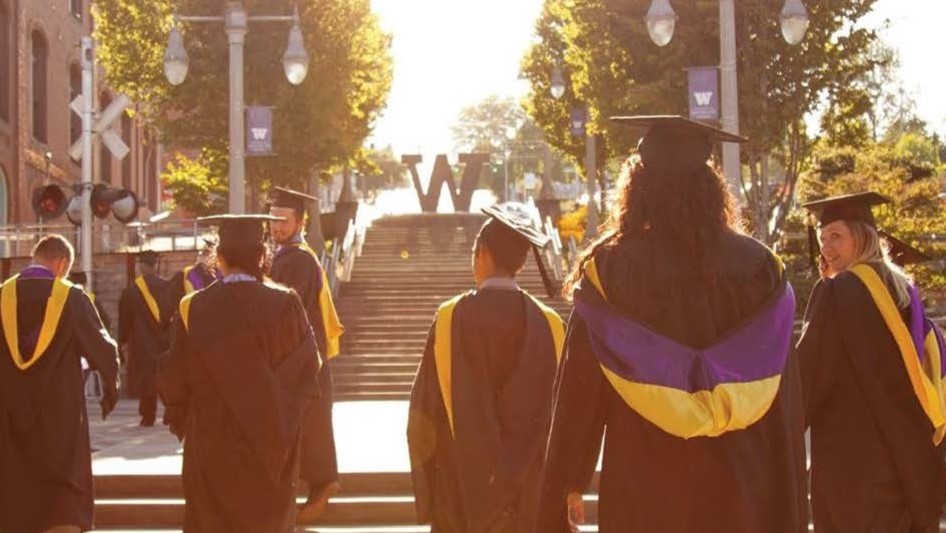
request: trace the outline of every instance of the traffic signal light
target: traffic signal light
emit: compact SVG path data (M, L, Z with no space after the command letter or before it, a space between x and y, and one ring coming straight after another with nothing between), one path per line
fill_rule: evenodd
M67 205L67 199L65 194L59 186L55 185L48 185L34 189L32 197L32 206L34 211L41 220L51 220L59 217L65 212Z
M75 196L67 198L63 188L57 185L48 185L34 190L33 195L33 209L42 220L52 220L66 213L68 220L76 226L81 225L82 211L82 198L80 186L75 186ZM107 218L110 212L120 222L127 224L137 218L139 205L138 198L132 191L125 189L112 188L102 184L98 184L93 187L91 194L90 205L93 215L101 219Z

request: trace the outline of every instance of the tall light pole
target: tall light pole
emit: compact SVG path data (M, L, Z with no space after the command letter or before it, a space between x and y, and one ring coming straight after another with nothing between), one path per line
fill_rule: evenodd
M585 158L586 182L588 200L586 222L586 237L592 237L596 235L598 222L598 211L595 197L597 192L596 149L596 136L588 131L587 124L590 114L590 108L586 107L585 116L586 154ZM560 99L566 93L566 86L560 64L557 60L551 76L550 94L556 99Z
M720 64L722 113L721 122L723 130L735 134L739 134L738 80L737 73L735 6L735 0L720 0L719 7L720 29ZM675 28L676 16L668 0L653 0L645 19L649 34L654 43L662 47L670 43ZM783 37L791 45L799 44L803 40L809 24L808 14L801 0L786 0L780 18ZM723 143L723 170L736 192L741 189L741 179L740 148L737 143Z
M292 26L283 58L284 71L288 81L295 86L305 81L308 69L309 59L304 47L297 6L291 16L249 16L241 2L229 2L223 16L178 16L171 30L165 55L165 74L171 85L179 85L185 81L189 66L189 60L177 21L224 23L229 45L229 170L228 177L230 213L241 214L245 212L245 141L244 92L244 45L250 22L291 22Z

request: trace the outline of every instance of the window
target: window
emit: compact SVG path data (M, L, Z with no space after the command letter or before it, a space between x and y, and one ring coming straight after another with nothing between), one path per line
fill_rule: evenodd
M44 143L48 142L47 129L47 76L48 46L45 36L38 30L33 30L31 37L31 57L32 75L31 79L32 129L33 137L38 141Z
M13 50L12 44L11 17L10 12L3 0L0 0L0 120L10 122L10 106L12 78L11 65L11 58Z
M82 76L81 67L77 64L72 64L69 69L69 86L70 96L69 101L70 103L82 93ZM67 111L70 117L70 146L74 144L80 140L82 133L82 119L77 113L73 112L71 108L67 107Z
M99 147L99 161L100 169L99 182L111 185L112 180L112 165L113 159L111 153L104 143L100 142ZM108 93L102 93L100 96L100 110L105 110L110 104L112 99Z
M82 21L83 15L83 0L70 0L70 11L73 16Z
M122 187L126 189L131 189L132 171L132 152L129 152L122 161ZM127 112L122 114L121 124L122 130L122 139L129 148L132 148L132 129L133 123Z

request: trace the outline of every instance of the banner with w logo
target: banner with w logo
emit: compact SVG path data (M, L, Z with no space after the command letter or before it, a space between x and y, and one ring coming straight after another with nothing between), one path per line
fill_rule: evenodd
M718 71L716 67L698 67L688 69L689 87L690 119L700 121L719 121Z
M246 156L266 156L273 155L273 115L271 107L255 106L249 106L246 111L246 131L247 135L246 148Z

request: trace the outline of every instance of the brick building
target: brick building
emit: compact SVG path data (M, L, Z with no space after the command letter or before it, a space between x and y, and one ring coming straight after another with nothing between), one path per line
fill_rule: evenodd
M81 165L69 157L68 149L81 136L81 121L69 108L70 101L81 92L80 38L91 33L90 0L0 0L0 225L33 223L38 220L30 205L31 191L45 181L48 172L50 183L70 184L80 180ZM121 162L97 142L93 152L93 181L134 190L141 202L143 213L158 211L160 200L158 163L161 159L160 146L126 114L113 126L132 150ZM113 97L103 83L101 73L96 74L98 110L104 108ZM52 154L48 165L46 154Z

